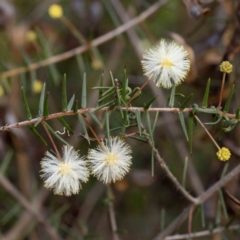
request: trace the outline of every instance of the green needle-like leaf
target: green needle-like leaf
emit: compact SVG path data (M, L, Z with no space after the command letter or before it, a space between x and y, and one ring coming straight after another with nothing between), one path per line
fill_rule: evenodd
M103 128L102 124L100 122L95 114L91 111L88 112L89 114L99 126L101 128Z
M190 100L193 95L193 93L191 93L181 105L180 108L180 110L184 110L185 109L187 104L188 104Z
M206 87L206 89L204 95L203 101L202 104L202 108L207 108L208 102L208 100L210 88L211 81L209 77Z
M45 88L46 84L44 83L41 93L40 97L39 106L39 116L43 116L44 103L45 95Z
M62 109L64 112L67 111L67 94L66 79L66 74L64 74L62 85Z
M238 107L236 111L236 119L239 119L240 117L240 108Z
M228 215L226 205L224 200L223 193L221 189L218 190L219 196L219 198L221 203L225 218L228 220Z
M71 111L75 98L75 93L70 100L67 106L67 111Z
M32 116L28 105L25 93L23 87L21 87L21 93L24 105L25 110L27 115L28 120L32 119Z
M90 141L88 133L86 128L85 123L83 119L83 116L80 114L77 115L81 126L84 133L85 137L87 140L90 145Z
M124 73L122 85L122 99L125 103L126 101L126 95L128 84L126 72L126 69L124 69Z
M184 117L184 116L183 112L178 112L179 117L181 125L183 129L183 131L187 140L188 142L189 140L188 135L185 122Z
M69 145L66 141L57 134L45 121L44 123L45 125L51 134L56 137L56 138L62 142L67 145Z
M44 108L43 115L44 117L48 117L49 113L48 108L48 102L49 92L47 92L44 102Z
M154 151L152 148L151 155L151 169L152 177L154 177Z
M184 164L184 168L182 181L182 185L185 189L186 185L186 177L188 162L188 157L186 157L185 160Z
M188 132L189 146L190 154L192 154L193 137L193 135L194 121L194 117L190 112L188 119Z
M42 136L41 136L35 128L34 126L30 125L28 126L31 131L35 134L38 139L46 145L47 145L46 141L44 140Z
M141 118L141 114L140 110L137 109L135 113L137 122L139 135L142 136L142 125Z
M86 83L86 73L84 73L82 86L82 90L81 103L81 108L86 108L87 98Z
M155 100L158 96L158 95L154 97L144 106L144 110L148 110L151 106L151 105Z
M149 113L150 112L146 112L145 114L146 118L147 128L150 138L151 141L154 146L154 141L152 129L151 124Z
M73 131L72 130L66 121L61 117L58 118L58 119L67 130L72 134L73 134Z
M234 89L235 85L233 84L229 95L227 99L226 103L223 110L224 112L228 112L230 105L231 101L234 91Z
M75 100L74 107L73 109L74 113L77 113L78 109L78 100Z
M108 142L110 142L110 133L109 118L109 113L107 110L105 113L105 124L107 135Z
M174 85L172 88L169 101L169 104L168 104L170 108L174 107L175 97L176 86Z

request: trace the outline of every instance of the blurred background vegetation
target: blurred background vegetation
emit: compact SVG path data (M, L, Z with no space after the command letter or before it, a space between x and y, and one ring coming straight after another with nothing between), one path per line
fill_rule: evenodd
M66 72L68 95L69 99L74 93L81 104L82 77L86 72L88 96L87 107L97 107L98 92L91 88L99 85L102 74L104 75L104 84L110 86L110 70L121 83L126 69L130 87L140 87L146 80L141 69L141 60L143 51L158 43L161 38L172 39L183 45L189 52L191 63L191 70L185 82L176 89L186 96L194 92L192 103L201 104L208 78L212 79L210 105L216 106L221 84L222 75L219 71L219 65L224 59L232 62L235 71L228 77L223 99L228 96L231 85L235 82L236 89L230 112L239 106L239 63L240 5L238 1L230 0L215 1L211 0L170 0L156 10L150 17L131 28L96 47L87 50L82 53L61 59L61 54L88 43L116 28L150 8L158 1L144 0L121 1L117 0L64 0L60 1L52 0L0 0L0 120L1 126L22 121L27 119L22 103L20 87L24 87L31 112L35 118L38 114L38 105L42 84L46 81L46 89L50 92L49 101L50 113L61 112L61 92L63 76ZM108 213L108 202L105 186L92 177L78 195L69 197L57 196L43 188L43 181L39 178L40 161L46 151L51 149L51 144L45 145L26 127L1 133L0 142L0 173L38 210L42 213L63 239L112 239ZM123 180L113 184L114 204L119 236L123 239L152 239L177 217L189 203L168 180L156 161L153 178L151 174L151 148L144 143L129 138L125 140L131 145L133 152L133 164L130 172ZM159 114L154 138L157 148L170 169L181 183L183 173L184 163L188 158L188 167L186 187L191 194L197 196L219 179L225 164L217 160L215 147L201 127L195 127L193 152L191 156L176 113ZM11 191L1 183L0 192L0 239L29 239L33 240L44 239L51 239L47 232L47 226L43 225L34 217L11 195ZM227 220L218 210L218 193L204 204L205 214L205 226L202 225L200 208L195 210L191 227L194 232L227 224L232 217L238 214L228 205L229 216ZM219 140L219 126L213 134L220 144L226 146L233 152L228 169L232 169L239 163L239 126ZM154 96L158 95L157 100L153 103L154 107L165 107L170 91L156 88L151 82L133 104L140 107ZM85 155L88 149L88 142L80 136L82 130L75 116L64 118L74 131L74 136L62 136L66 141ZM51 18L47 12L50 4L59 3L63 9L65 21ZM217 234L198 239L239 239L238 231ZM24 67L52 57L60 60L53 64L48 63L43 67L38 64L34 70L28 71ZM240 197L238 180L236 179L226 187L236 198ZM111 128L120 127L119 113L113 113L110 120ZM181 225L170 233L188 233L187 220ZM49 123L55 131L62 131L63 127L58 120L50 120ZM76 37L71 26L75 26L84 38ZM105 132L93 124L100 137L104 137ZM46 140L46 134L40 126L37 129ZM200 115L204 122L209 122L212 118ZM23 66L23 72L13 72ZM60 141L56 141L59 148L63 145ZM113 131L112 135L118 135L120 131ZM138 130L131 128L130 133ZM237 223L237 216L233 221Z

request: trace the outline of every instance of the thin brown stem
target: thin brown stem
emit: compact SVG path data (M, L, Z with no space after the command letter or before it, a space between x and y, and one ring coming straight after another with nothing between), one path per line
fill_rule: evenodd
M223 96L224 84L225 86L226 73L223 73L222 83L221 88L219 99L219 103L217 108L220 109L221 107L222 100Z
M51 142L54 148L56 153L59 160L62 160L61 155L60 155L58 150L53 139L46 126L43 120L42 124Z
M18 128L31 125L35 123L41 119L42 120L46 121L48 120L66 116L81 114L85 114L89 112L90 111L96 111L96 108L83 108L85 109L80 109L76 112L72 111L60 112L51 114L47 117L39 117L24 121L0 127L0 132L7 131L12 130L10 129ZM134 113L134 112L138 110L142 112L170 112L174 113L183 112L187 113L192 112L193 108L185 108L183 111L179 108L150 108L147 110L142 107L116 107L113 109L111 109L113 111L120 111L120 109L123 111L129 111ZM236 115L219 111L218 114L222 116L226 116L232 119L236 119ZM100 112L109 111L111 107L105 107L97 110Z
M195 206L196 205L192 205L189 212L188 225L188 233L191 234L192 230L192 219Z
M138 90L131 98L127 103L128 106L138 95L142 90L151 80L152 79L148 79L140 88L139 90L138 88Z
M110 222L113 236L113 240L120 240L120 239L117 232L117 226L115 214L113 202L114 197L111 189L111 187L108 183L107 188L107 193L109 201L108 207L109 205L109 210Z
M106 150L104 146L95 132L85 117L83 117L84 120L86 124L91 131L94 136L99 144L103 151L107 151Z
M160 0L155 3L150 7L139 15L117 28L97 38L90 43L91 46L94 47L98 46L110 40L116 36L120 34L121 34L139 23L143 21L154 13L162 6L168 2L168 0ZM38 69L38 68L50 65L70 58L75 56L79 54L81 54L89 49L89 44L84 45L69 51L63 53L35 63L31 64L26 67L22 67L14 69L4 72L0 75L0 79L1 79L21 74L22 73Z
M217 143L210 133L201 121L195 114L194 116L195 118L199 123L208 135L217 148L220 149L219 145Z

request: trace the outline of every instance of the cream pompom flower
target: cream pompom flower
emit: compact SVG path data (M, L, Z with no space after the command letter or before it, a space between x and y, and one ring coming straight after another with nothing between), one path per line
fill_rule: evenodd
M180 45L174 42L168 43L162 39L159 45L145 52L143 56L142 65L144 73L148 77L155 82L156 86L161 86L165 88L170 88L175 85L179 85L185 79L190 68L190 62L188 56L188 52Z
M61 160L56 156L48 152L47 151L45 156L41 162L41 172L44 173L40 176L44 179L44 186L49 189L53 189L54 193L60 195L64 195L69 196L73 194L77 194L81 188L81 182L88 182L89 172L85 162L84 158L80 157L77 151L74 150L72 146L65 145L63 149L63 156Z
M129 145L122 140L118 138L109 138L111 139L103 143L104 150L99 146L95 149L90 149L88 156L88 160L89 166L93 175L97 177L97 179L107 184L113 182L117 180L121 180L129 171L131 163L132 156L131 155L132 152Z

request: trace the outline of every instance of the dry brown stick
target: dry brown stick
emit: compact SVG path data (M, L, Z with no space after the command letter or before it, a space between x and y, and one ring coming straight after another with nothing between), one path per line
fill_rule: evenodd
M192 220L193 214L195 207L196 206L192 205L189 212L188 223L188 233L191 234L192 230Z
M193 238L197 238L207 236L209 236L215 233L218 233L229 230L239 230L240 228L240 224L236 224L228 227L219 227L212 230L209 230L197 232L189 234L179 234L171 236L166 237L165 240L177 240Z
M224 186L233 179L233 178L238 176L240 172L240 165L239 165L236 167L212 186L197 198L196 199L195 205L199 205L203 203L219 190L221 188ZM164 239L170 234L186 220L189 212L192 205L191 204L188 208L184 209L182 213L162 232L158 234L154 240L160 240Z
M112 230L113 240L120 240L120 239L117 232L117 226L115 214L113 202L114 199L113 194L111 188L111 187L108 183L107 188L107 193L109 201L108 205L109 207L109 213L111 228Z
M12 240L19 239L19 238L26 228L32 223L33 219L32 215L28 213L27 209L18 219L18 220L14 225L4 236L4 240ZM32 204L33 208L37 209L39 211L44 201L45 201L48 196L50 192L45 189L47 188L41 188L35 196L33 201Z
M159 1L158 1L138 16L117 28L97 38L90 43L90 47L95 47L100 45L110 40L116 36L126 31L130 28L134 26L143 21L154 13L162 6L168 2L168 0L161 0ZM46 66L65 60L82 53L87 50L88 50L89 46L89 44L85 44L85 45L79 47L63 53L35 63L31 64L30 65L26 67L22 67L14 69L4 72L0 75L0 79L1 79L14 76L19 74L38 69L38 68Z
M71 111L61 112L51 114L47 117L38 117L33 119L20 122L13 124L7 125L0 127L0 132L3 131L8 131L15 128L18 128L30 125L35 123L40 120L48 120L58 118L60 117L74 115L87 113L87 112L96 110L96 108L83 108L85 109L80 109L76 112ZM121 107L122 112L123 111L129 111L134 112L138 110L142 112L173 112L171 113L185 112L187 113L192 112L193 108L184 108L186 109L182 110L179 108L150 108L147 110L141 107L131 107L125 108L127 107ZM233 119L236 118L236 114L231 114L219 111L219 115L226 116ZM106 111L110 110L110 107L105 107L98 110L97 109L98 112L102 111ZM121 109L118 107L113 108L115 109L111 109L111 111L118 111Z
M0 172L0 185L18 201L28 212L36 218L36 220L40 222L46 229L46 230L51 238L51 239L55 240L59 240L61 239L57 232L55 230L50 224L44 216L31 205L31 203L10 183Z

